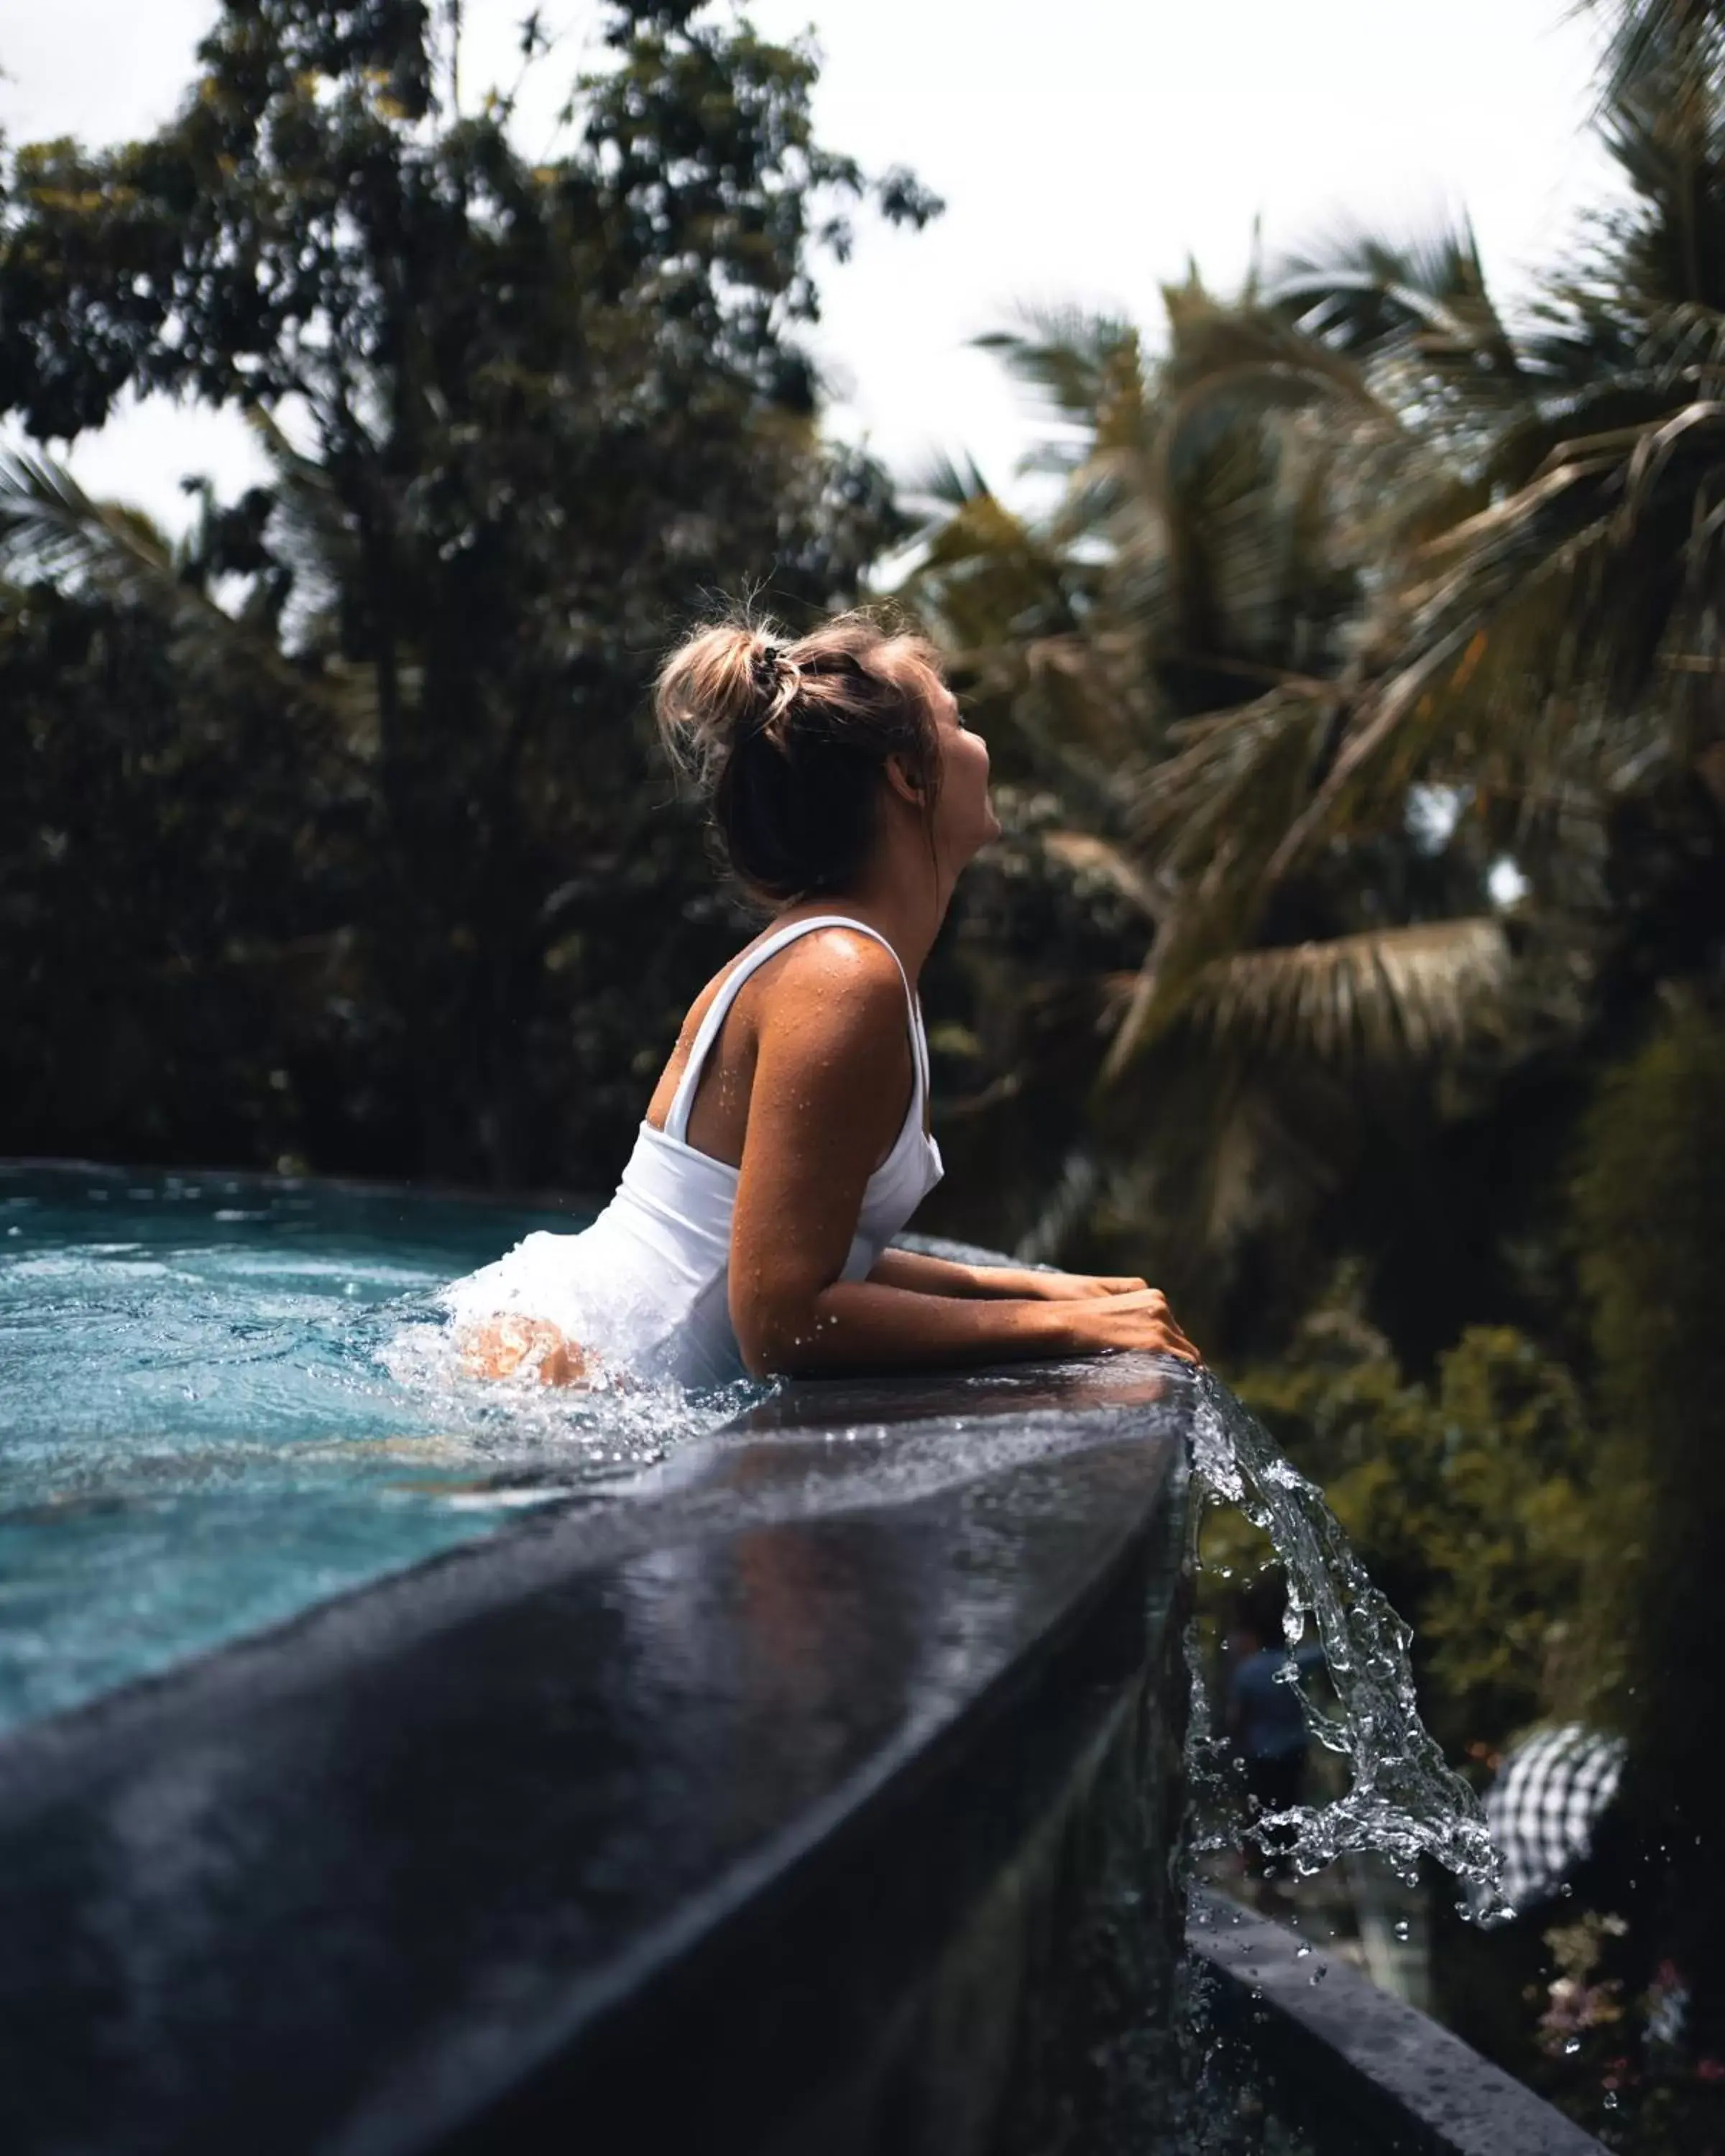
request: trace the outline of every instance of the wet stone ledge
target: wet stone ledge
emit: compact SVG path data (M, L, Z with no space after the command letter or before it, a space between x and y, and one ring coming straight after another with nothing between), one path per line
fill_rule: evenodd
M1155 2145L1175 2077L1167 2056L1183 1911L1174 1873L1185 1689L1180 1646L1189 1389L1165 1365L1123 1358L920 1384L804 1386L603 1498L568 1502L259 1636L0 1741L0 2139L8 2156L250 2156L628 2148L846 2156L1121 2156Z
M1188 1933L1194 1983L1209 2025L1213 2112L1221 2115L1230 2092L1266 2086L1276 2115L1314 2138L1328 2156L1604 2156L1601 2143L1429 2017L1382 1989L1325 1949L1209 1891L1193 1891Z

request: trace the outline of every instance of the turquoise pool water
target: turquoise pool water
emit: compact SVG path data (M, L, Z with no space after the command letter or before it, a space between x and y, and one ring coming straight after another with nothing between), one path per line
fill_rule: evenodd
M65 1708L486 1532L530 1506L630 1474L691 1431L721 1421L737 1404L549 1394L536 1386L487 1386L456 1373L430 1295L444 1281L495 1255L532 1227L578 1228L580 1217L320 1184L73 1167L0 1167L0 1727Z

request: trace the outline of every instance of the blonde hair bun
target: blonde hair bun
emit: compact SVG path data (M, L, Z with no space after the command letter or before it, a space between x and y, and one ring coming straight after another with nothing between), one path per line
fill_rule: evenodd
M924 639L855 611L831 619L804 637L790 639L773 623L742 615L695 629L665 660L655 685L654 712L672 763L701 790L726 865L758 897L776 901L845 885L856 874L872 835L881 768L891 756L903 756L923 782L923 798L932 806L937 791L939 761L932 691L942 679L938 652Z

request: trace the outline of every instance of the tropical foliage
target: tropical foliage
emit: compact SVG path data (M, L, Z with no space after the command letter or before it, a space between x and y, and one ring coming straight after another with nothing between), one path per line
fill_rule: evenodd
M1725 1537L1725 1327L1722 1327L1719 1252L1725 1245L1725 1153L1715 1136L1725 1091L1725 1014L1686 1000L1606 1080L1585 1125L1577 1194L1583 1286L1589 1299L1607 1432L1599 1467L1614 1494L1609 1520L1602 1519L1584 1604L1589 1656L1577 1676L1590 1679L1591 1704L1617 1718L1629 1732L1636 1794L1661 1842L1676 1852L1686 1961L1713 1958L1725 1893L1712 1730L1725 1706L1725 1686L1714 1649L1715 1566Z
M521 1182L603 1179L695 973L735 934L709 891L696 835L647 761L640 721L644 675L674 627L747 564L792 611L853 597L862 567L901 529L881 472L818 434L814 378L796 332L814 314L814 254L846 245L848 203L921 221L935 206L903 172L874 183L810 135L811 58L677 4L612 8L603 65L572 95L565 154L535 167L513 147L506 100L467 115L449 102L452 26L413 0L231 0L200 50L200 74L177 118L151 140L100 151L61 141L18 150L0 194L0 404L43 439L98 424L126 394L157 391L241 409L258 429L274 477L231 507L209 501L192 543L175 552L136 517L92 503L45 457L21 453L0 472L8 954L16 980L0 1075L15 1148L142 1153L270 1148L316 1164ZM172 892L148 906L167 855Z
M876 465L825 436L803 332L860 209L917 223L937 207L906 173L871 179L812 134L813 57L691 0L608 0L601 64L574 86L555 151L524 159L506 95L465 109L454 95L459 13L406 0L225 0L181 112L147 141L0 153L0 413L16 429L0 477L0 1148L606 1188L685 1002L743 931L644 740L644 691L660 650L687 618L750 583L793 619L850 601L915 531L922 552L901 595L941 636L993 742L1006 838L974 870L926 983L950 1173L934 1225L1111 1270L1153 1270L1312 1471L1419 1630L1431 1716L1453 1744L1494 1748L1552 1707L1619 1722L1632 1736L1639 1812L1695 1922L1683 1949L1725 2028L1725 1881L1689 1850L1722 1700L1705 1593L1725 1513L1719 1436L1721 993L1725 940L1725 13L1715 0L1603 0L1599 126L1620 184L1529 299L1501 303L1465 221L1414 239L1355 230L1257 264L1239 294L1174 285L1154 334L1117 317L1033 314L988 341L1048 423L1024 509L954 457L901 504ZM184 541L85 494L43 448L151 392L243 411L267 457L268 482L227 503L201 485ZM522 64L552 64L530 15Z
M1067 1099L1065 1170L1034 1231L1041 1251L1146 1250L1209 1337L1250 1365L1243 1378L1417 1621L1431 1711L1451 1739L1488 1753L1545 1712L1585 1712L1631 1735L1627 1802L1699 2026L1725 2030L1717 1840L1704 1751L1725 1707L1706 1601L1725 1498L1715 1426L1725 1323L1710 1128L1725 1097L1718 1050L1725 915L1725 14L1708 0L1607 8L1599 121L1620 184L1532 296L1511 311L1493 296L1466 223L1412 243L1358 231L1257 265L1237 296L1172 287L1158 341L1112 318L1034 316L990 341L1047 419L1040 509L1016 510L957 462L927 475L925 551L910 589L946 636L1021 786L1045 793L1022 875L1106 887L1137 950L1071 987L1048 1053L1085 1019L1096 1089ZM1354 1286L1339 1309L1312 1300L1342 1260Z
M1718 609L1725 481L1718 372L1725 351L1725 108L1712 18L1682 8L1640 16L1620 42L1599 121L1625 185L1529 306L1511 319L1494 303L1466 224L1410 245L1360 234L1260 269L1232 301L1189 282L1166 293L1166 338L1153 356L1130 324L1052 316L991 341L1047 412L1053 507L1016 516L968 469L931 475L929 545L912 588L964 659L978 703L1008 722L1065 813L1044 850L1107 874L1141 918L1133 974L1093 983L1110 1042L1096 1116L1102 1206L1164 1219L1192 1274L1214 1283L1230 1259L1254 1281L1255 1242L1295 1249L1358 1188L1409 1158L1407 1081L1438 1075L1463 1116L1627 1040L1658 983L1707 971L1725 933L1725 752Z

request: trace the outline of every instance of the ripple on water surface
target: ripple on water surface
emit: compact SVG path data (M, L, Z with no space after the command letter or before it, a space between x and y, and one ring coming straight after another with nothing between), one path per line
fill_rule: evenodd
M529 1504L650 1462L680 1438L715 1425L738 1404L487 1386L457 1378L427 1298L443 1282L495 1256L532 1227L577 1228L580 1219L389 1193L95 1169L0 1169L0 1728L70 1706L490 1530Z

